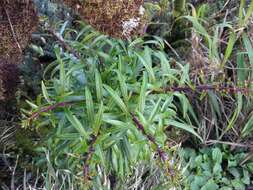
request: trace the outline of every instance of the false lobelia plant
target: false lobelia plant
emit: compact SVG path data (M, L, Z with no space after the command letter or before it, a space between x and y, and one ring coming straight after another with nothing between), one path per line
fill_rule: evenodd
M173 156L167 143L165 129L175 127L193 135L195 140L202 140L195 130L193 124L178 118L177 109L174 103L174 98L179 97L184 105L187 98L178 92L167 92L151 93L158 89L162 89L166 86L176 84L181 85L186 84L188 79L187 66L180 65L178 70L171 68L170 63L163 50L164 45L161 39L144 42L139 38L131 42L125 42L118 40L110 40L105 36L90 31L89 27L85 27L77 36L74 41L69 41L72 47L79 53L80 57L76 58L73 54L62 52L56 47L57 61L48 67L47 72L51 71L51 78L42 82L42 96L38 96L36 103L28 102L32 108L31 112L24 110L24 127L32 127L39 132L49 129L45 138L38 151L42 151L37 158L37 164L46 163L44 152L49 150L50 160L55 168L68 170L79 177L84 176L85 184L89 181L97 185L102 182L101 174L105 175L106 179L113 175L119 181L124 181L132 172L134 167L142 163L148 164L155 159L162 173L161 181L165 180L173 186L177 185L181 177L180 172L180 166ZM190 114L190 107L184 107L185 115ZM158 49L151 49L146 44L153 43Z

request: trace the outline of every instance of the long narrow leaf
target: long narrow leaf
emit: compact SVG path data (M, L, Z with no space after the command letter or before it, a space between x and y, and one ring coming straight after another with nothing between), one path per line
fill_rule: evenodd
M89 121L92 123L94 120L94 105L91 93L88 87L86 87L85 90L86 106L87 113Z
M169 122L168 124L178 128L186 131L192 134L197 137L197 138L201 140L202 143L203 141L203 140L198 133L194 130L192 126L182 123L175 121L169 121Z
M88 134L85 130L83 126L80 121L75 117L77 116L75 116L68 110L65 111L67 119L69 120L72 125L80 134L81 135L87 139L88 138Z
M104 87L113 99L115 103L119 106L124 113L127 114L129 113L127 108L123 101L120 97L116 92L117 91L114 91L111 87L107 85L103 85Z

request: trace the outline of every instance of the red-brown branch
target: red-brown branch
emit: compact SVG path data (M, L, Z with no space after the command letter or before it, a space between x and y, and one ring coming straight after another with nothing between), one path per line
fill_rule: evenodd
M161 160L164 162L168 159L168 155L166 153L156 142L154 137L146 132L143 125L140 122L136 116L132 113L131 112L132 119L136 126L139 131L152 143L156 146L156 150Z
M71 105L76 102L60 102L58 103L57 103L53 105L48 106L40 109L40 110L33 113L32 114L28 119L29 122L31 122L36 119L37 119L37 118L40 114L45 113L60 107L65 107L69 105Z
M84 160L83 169L84 182L87 182L85 181L90 180L89 173L89 161L90 161L95 150L94 145L97 139L98 135L91 135L91 138L88 144L89 144L88 150Z
M186 86L166 86L165 88L157 90L153 90L151 93L155 94L171 92L191 93L202 92L213 91L221 93L236 94L234 93L252 94L253 94L253 90L247 87L231 86L219 85L213 84L215 85L204 84L203 85L199 85L194 87Z

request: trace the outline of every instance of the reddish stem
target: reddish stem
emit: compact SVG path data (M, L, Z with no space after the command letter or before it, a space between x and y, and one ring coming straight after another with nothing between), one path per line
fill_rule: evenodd
M136 116L132 113L130 113L132 117L132 119L139 131L141 131L144 136L152 143L156 146L157 150L156 150L161 160L164 162L166 161L168 157L165 151L161 149L161 147L156 143L155 139L152 135L148 134L147 133L144 128L144 127L140 122Z
M32 113L32 114L28 119L30 122L36 119L39 115L43 113L48 112L57 108L61 107L65 107L74 103L76 102L60 102L58 103L57 103L53 105L48 106L40 109L39 111Z
M192 88L188 86L178 87L174 86L170 87L167 87L163 90L166 92L188 92L201 91L199 92L206 91L216 91L220 92L235 93L241 92L246 94L253 93L253 90L250 89L245 87L231 87L219 85L200 85L193 88Z
M90 179L89 174L89 161L90 161L95 150L94 145L97 139L98 135L91 135L91 138L89 142L88 141L89 146L88 149L87 154L84 160L83 171L84 180L85 182Z

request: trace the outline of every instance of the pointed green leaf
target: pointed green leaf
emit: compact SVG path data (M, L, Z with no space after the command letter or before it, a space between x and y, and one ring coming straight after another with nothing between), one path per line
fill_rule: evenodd
M86 107L88 118L91 123L94 121L94 105L91 93L88 87L85 87L85 93L86 103Z
M81 123L77 118L77 117L72 114L69 110L65 110L65 113L67 118L75 129L81 134L79 135L81 135L87 139L88 138L88 134Z
M140 112L143 113L145 108L146 94L147 89L147 85L148 81L147 80L147 75L145 71L143 74L143 79L140 93L139 97L139 101L138 106Z
M120 85L121 92L124 99L125 103L127 103L128 96L128 92L126 82L124 77L120 71L119 70L115 70L115 71L117 74Z
M193 127L187 124L182 123L175 121L169 121L169 122L168 124L178 128L186 131L192 134L197 137L197 138L201 140L202 143L203 141L203 140L199 135L193 128Z
M104 87L113 99L114 101L125 114L128 114L129 113L127 108L126 106L120 97L117 93L117 92L113 90L110 86L107 85L103 85Z
M146 61L142 56L137 53L136 54L138 57L140 61L146 69L152 82L155 82L156 80L153 68L152 67L152 62L151 64L147 62Z
M50 101L49 95L45 86L44 82L42 80L41 85L42 89L42 93L44 97L48 103L51 103L51 99Z
M102 100L102 89L103 91L102 85L102 81L101 76L97 69L95 71L95 79L96 91L96 95L99 102Z

